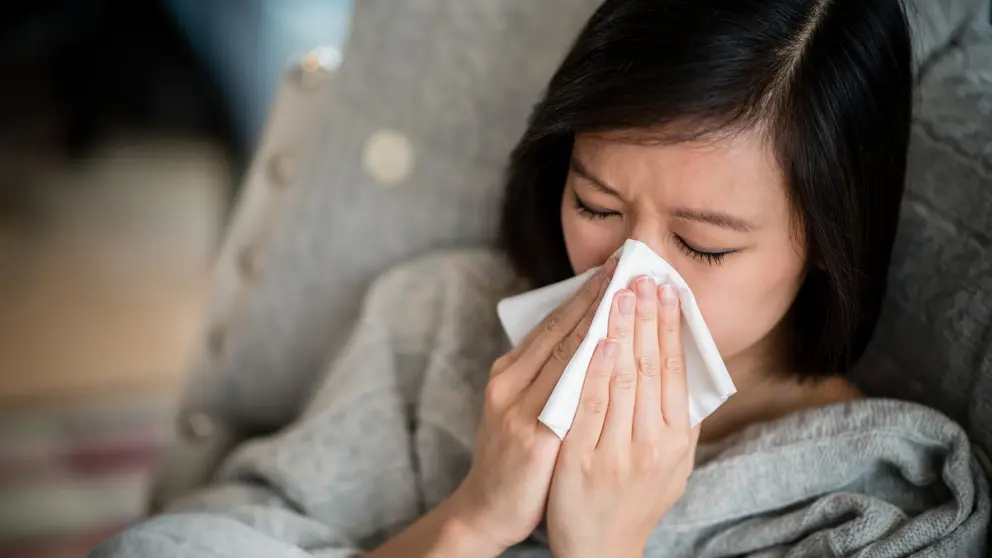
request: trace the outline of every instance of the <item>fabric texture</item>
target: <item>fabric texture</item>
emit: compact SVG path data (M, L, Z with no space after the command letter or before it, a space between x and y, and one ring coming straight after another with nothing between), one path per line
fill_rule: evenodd
M966 426L985 451L992 450L992 222L992 27L979 21L956 39L957 45L934 60L920 84L918 114L913 130L907 186L885 304L874 343L855 377L867 392L925 402L938 408Z
M210 317L194 362L184 408L199 419L212 418L207 435L193 436L181 428L156 485L154 500L162 503L205 481L214 464L241 438L282 428L300 412L329 355L339 353L368 285L383 269L441 246L484 244L494 236L504 163L550 75L599 0L364 0L356 3L351 36L342 65L324 89L310 90L291 73L282 88L293 97L274 112L219 261ZM920 67L924 69L909 172L910 190L904 209L887 301L878 338L859 378L870 392L931 403L968 426L986 448L992 449L992 327L989 241L992 236L992 147L992 85L989 78L988 0L910 0ZM401 181L384 185L368 167L370 138L388 130L406 139L409 150L399 150L411 166ZM313 136L283 132L289 121L312 125ZM300 153L293 166L282 164L285 150Z
M423 259L396 269L374 285L355 332L300 419L280 434L248 443L233 454L211 486L174 503L171 512L212 512L212 518L162 518L134 528L92 553L92 558L145 557L353 557L380 544L451 494L469 469L490 363L508 348L495 312L495 300L513 290L515 282L502 258L486 251L461 251ZM986 557L990 506L988 481L972 455L965 431L938 412L914 404L881 399L857 401L800 413L750 428L716 446L704 447L683 497L653 531L644 556L685 557L765 556ZM539 535L507 552L507 556L548 555Z

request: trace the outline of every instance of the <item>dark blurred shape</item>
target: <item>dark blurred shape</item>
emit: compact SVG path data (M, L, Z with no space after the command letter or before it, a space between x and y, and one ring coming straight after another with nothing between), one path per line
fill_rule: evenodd
M187 42L159 2L116 0L44 0L11 3L0 26L0 69L6 77L0 96L0 150L22 149L35 142L58 142L60 149L76 158L84 156L102 139L121 130L206 134L232 146L230 128L219 92L190 51Z

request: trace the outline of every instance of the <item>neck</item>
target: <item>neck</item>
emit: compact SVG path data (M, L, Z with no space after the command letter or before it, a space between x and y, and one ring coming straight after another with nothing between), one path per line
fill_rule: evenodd
M771 359L749 358L742 356L726 363L738 392L703 422L700 438L701 443L713 443L736 433L754 424L771 421L799 411L823 406L860 397L858 390L841 376L830 376L818 379L801 381L796 371L784 369Z

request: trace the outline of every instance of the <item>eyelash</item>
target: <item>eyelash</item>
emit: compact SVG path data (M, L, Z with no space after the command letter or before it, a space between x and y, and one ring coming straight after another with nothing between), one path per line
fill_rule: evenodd
M686 256L706 262L710 265L720 265L724 262L725 258L728 254L733 253L733 251L719 252L707 252L698 250L689 245L686 241L679 236L673 234L676 243L679 248Z
M708 252L699 250L694 248L678 235L672 234L680 251L688 257L702 261L710 265L721 265L724 261L726 256L736 251L733 250L722 252ZM583 217L592 220L602 220L621 215L619 212L611 211L598 211L593 209L587 205L575 194L573 197L575 210Z
M594 220L601 220L620 215L618 212L612 211L596 211L584 203L577 195L573 195L574 206L580 215L586 218Z

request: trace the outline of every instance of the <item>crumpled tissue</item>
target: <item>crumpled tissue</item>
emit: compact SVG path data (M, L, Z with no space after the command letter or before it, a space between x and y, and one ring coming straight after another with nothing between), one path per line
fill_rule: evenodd
M589 331L565 369L539 417L540 421L563 439L569 430L577 410L585 375L597 344L606 337L611 303L616 293L629 285L634 278L644 275L653 277L658 285L672 284L679 296L682 320L682 336L691 425L695 426L720 406L737 391L700 312L694 296L685 281L674 268L641 242L629 238L622 247L616 270L601 303L595 313ZM511 343L515 346L552 311L567 299L599 269L595 268L580 275L558 283L501 300L497 307L498 316Z

